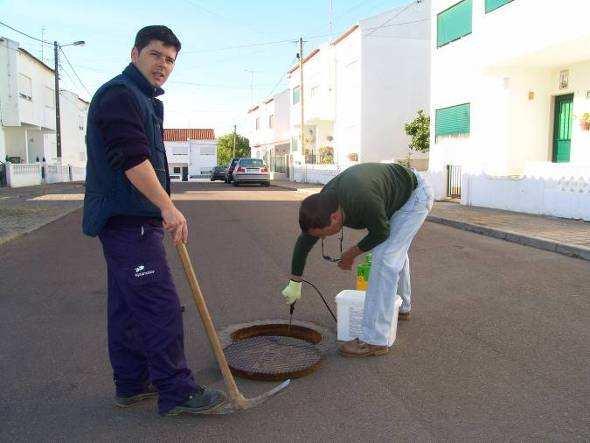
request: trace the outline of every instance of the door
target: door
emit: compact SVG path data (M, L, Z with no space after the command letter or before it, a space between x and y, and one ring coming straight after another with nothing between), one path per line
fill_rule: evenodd
M553 162L561 163L570 161L571 138L573 118L573 94L558 96L555 99L555 117L554 126L553 149Z
M188 167L183 166L182 169L182 181L188 181Z

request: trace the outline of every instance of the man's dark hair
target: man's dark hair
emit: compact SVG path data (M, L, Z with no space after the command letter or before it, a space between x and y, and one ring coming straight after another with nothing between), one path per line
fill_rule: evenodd
M330 215L338 210L339 205L336 193L332 191L324 191L308 196L302 201L299 212L299 222L302 232L306 233L311 229L321 229L331 225Z
M151 41L156 40L161 41L166 46L174 46L178 54L181 48L181 43L171 29L162 25L150 25L139 30L136 36L134 46L139 52L148 45Z

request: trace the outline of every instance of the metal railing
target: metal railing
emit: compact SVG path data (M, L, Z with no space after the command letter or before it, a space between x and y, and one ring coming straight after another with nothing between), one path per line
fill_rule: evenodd
M447 197L452 198L461 198L461 166L453 165L447 165Z
M2 162L0 162L0 187L6 187L7 185L6 168L6 164Z

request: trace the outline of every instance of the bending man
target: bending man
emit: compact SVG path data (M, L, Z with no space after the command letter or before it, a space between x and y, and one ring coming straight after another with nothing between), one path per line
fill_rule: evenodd
M339 259L333 259L322 254L325 259L337 262L340 269L351 270L356 257L372 250L372 265L364 306L362 336L343 344L339 350L345 356L362 357L386 354L389 349L387 343L394 312L395 297L398 292L402 299L400 319L409 319L411 307L411 293L408 251L412 241L433 205L433 193L431 187L420 175L397 164L364 163L348 168L324 186L321 192L309 196L301 202L299 214L299 223L302 231L296 242L293 253L291 279L283 294L287 303L291 304L301 297L301 281L307 256L318 240L340 233L344 226L355 229L367 229L368 233L358 244L345 251Z

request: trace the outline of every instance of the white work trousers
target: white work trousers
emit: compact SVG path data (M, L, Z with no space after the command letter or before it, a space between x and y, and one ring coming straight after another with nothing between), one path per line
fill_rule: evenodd
M372 252L372 265L364 305L363 324L361 340L374 345L387 346L394 315L396 293L402 297L400 312L409 312L411 308L410 268L408 254L411 243L433 206L434 194L431 185L419 173L415 172L418 184L408 200L400 209L393 214L390 220L390 233L388 239L374 248Z

